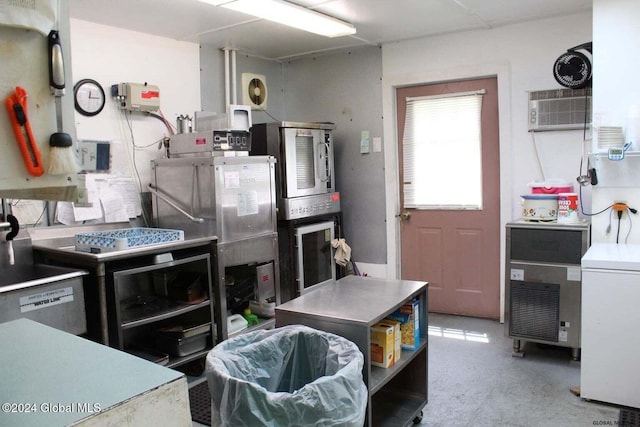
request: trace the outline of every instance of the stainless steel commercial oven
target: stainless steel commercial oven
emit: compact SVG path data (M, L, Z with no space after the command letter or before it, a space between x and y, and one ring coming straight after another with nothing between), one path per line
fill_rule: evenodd
M307 122L272 122L274 123L256 124L251 129L252 140L251 155L271 155L277 159L277 172L276 179L278 203L278 219L291 220L340 211L340 194L336 192L335 181L333 146L333 132L335 125L331 123Z
M520 357L524 356L523 343L527 341L571 348L573 359L578 360L580 355L581 317L581 258L590 245L590 225L585 223L575 225L522 221L516 221L506 224L506 332L513 341L513 355Z
M335 124L323 122L295 122L285 121L253 125L251 129L252 139L251 154L275 156L277 160L276 186L277 190L280 273L284 302L303 294L317 285L333 281L339 275L333 257L334 251L331 245L333 239L343 237L341 232L340 193L336 191L334 165L334 136Z

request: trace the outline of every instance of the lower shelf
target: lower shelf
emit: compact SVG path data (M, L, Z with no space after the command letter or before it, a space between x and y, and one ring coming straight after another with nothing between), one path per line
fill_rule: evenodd
M169 363L165 366L170 367L175 367L184 364L202 357L207 355L212 348L208 348L191 354L185 356L180 357L170 356Z
M412 425L414 420L420 413L426 404L425 398L401 393L389 392L383 390L375 394L372 398L372 426L385 426L394 427Z
M383 368L371 366L371 374L368 387L371 393L375 393L385 385L389 381L394 378L396 374L404 369L427 345L427 338L426 335L421 336L421 344L417 350L409 351L411 350L403 350L400 361L390 368Z

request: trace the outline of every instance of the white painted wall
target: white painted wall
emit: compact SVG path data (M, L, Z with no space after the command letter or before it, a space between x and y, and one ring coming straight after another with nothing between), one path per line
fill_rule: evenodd
M520 195L529 192L528 183L545 178L559 178L573 183L578 175L583 139L582 131L563 131L540 133L532 134L527 131L527 91L560 88L551 72L554 61L568 48L591 40L591 14L585 13L571 16L518 24L489 30L475 31L383 45L383 103L385 122L385 144L387 180L389 236L389 265L397 264L392 254L397 252L397 221L392 218L398 212L396 147L393 87L490 75L497 75L499 88L501 162L501 223L520 217ZM544 176L536 159L537 144Z
M71 60L73 83L85 78L96 79L107 92L107 103L104 110L96 117L85 117L76 112L74 116L77 138L82 139L92 139L114 141L113 167L118 172L127 173L134 178L132 135L136 146L135 163L143 192L151 181L150 161L161 157L163 153L155 142L168 135L168 130L161 121L139 113L133 113L129 122L125 120L122 110L118 109L115 102L109 95L110 85L122 82L146 83L159 86L161 102L160 111L174 126L178 115L183 114L191 115L201 108L199 45L72 19L70 23L71 43ZM68 90L67 94L72 95L72 90Z
M500 122L501 230L501 276L504 275L504 223L520 217L520 195L530 192L527 183L545 178L560 178L573 183L578 175L583 143L582 131L561 131L535 134L535 144L531 133L527 132L527 91L560 88L551 72L554 62L566 49L591 40L592 14L584 13L571 16L518 24L494 29L453 34L383 45L383 102L387 211L388 277L399 277L400 244L399 221L395 216L399 211L395 106L394 88L401 86L496 75L498 80ZM536 159L537 144L544 176ZM504 276L500 286L504 287Z
M593 104L595 125L625 126L627 115L631 106L640 104L640 85L637 84L640 64L640 3L636 0L593 0L594 67ZM599 185L593 188L593 210L598 211L617 201L625 201L630 206L640 210L640 157L627 158L621 162L612 162L602 158L597 158ZM613 221L611 233L605 233L609 223L609 213L593 217L592 224L592 242L616 242L617 220ZM631 225L626 213L621 224L621 243L632 224L627 243L640 243L640 215L631 215ZM640 140L630 148L640 151Z

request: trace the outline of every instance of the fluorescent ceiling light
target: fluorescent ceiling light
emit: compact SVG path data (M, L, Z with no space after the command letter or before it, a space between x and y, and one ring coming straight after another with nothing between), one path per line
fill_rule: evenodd
M353 25L321 13L281 0L200 0L200 1L231 9L240 12L285 25L328 37L334 37L355 34L356 30Z

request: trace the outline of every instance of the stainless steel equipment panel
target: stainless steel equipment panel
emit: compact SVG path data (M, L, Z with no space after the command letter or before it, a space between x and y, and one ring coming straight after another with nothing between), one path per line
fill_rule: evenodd
M284 199L279 199L279 218L286 220L290 220L331 213L335 213L340 212L340 192L335 192L319 195L315 195Z
M157 196L153 197L154 218L158 227L183 229L186 236L206 236L217 235L219 243L232 242L266 234L273 233L276 227L275 180L275 158L268 156L238 157L182 158L154 161L152 165L154 173L156 191L171 201L195 219L190 219L165 200Z
M169 147L169 152L172 157L179 157L200 155L201 156L212 156L215 152L219 152L221 156L225 151L249 151L251 147L251 137L250 133L246 131L230 130L215 130L213 131L191 132L182 133L171 136Z
M506 224L506 305L505 316L506 334L514 340L514 356L523 356L522 341L528 341L549 344L571 348L574 360L579 358L581 327L581 278L580 261L590 244L590 225L585 223L573 225L550 223L535 223L518 221Z
M221 242L237 241L257 236L271 234L276 230L275 175L275 158L265 156L256 157L224 157L214 160L215 168L216 217L218 222L219 238Z

